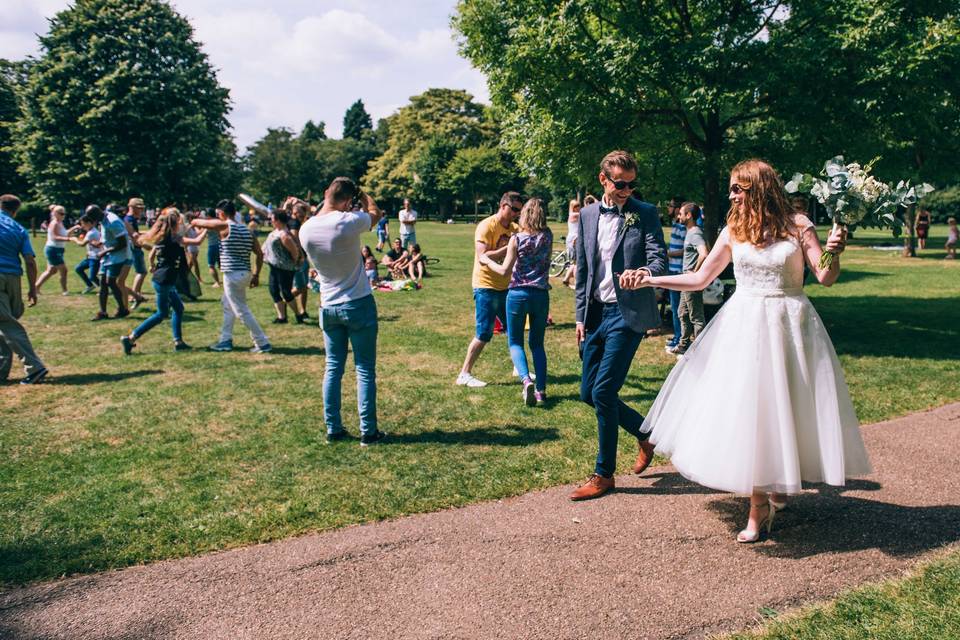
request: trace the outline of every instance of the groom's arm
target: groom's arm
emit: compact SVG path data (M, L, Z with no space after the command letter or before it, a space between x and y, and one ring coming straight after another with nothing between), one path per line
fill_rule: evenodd
M575 245L576 253L575 303L575 319L577 324L581 325L585 323L585 318L587 302L587 294L586 287L588 271L585 248L583 222L584 217L581 213L578 223L578 239Z
M644 211L643 221L644 225L646 260L646 267L652 276L664 275L667 271L667 250L660 221L655 210L652 206Z

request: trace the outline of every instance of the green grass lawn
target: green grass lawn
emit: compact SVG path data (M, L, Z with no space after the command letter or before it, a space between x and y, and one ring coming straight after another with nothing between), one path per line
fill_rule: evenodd
M150 302L125 320L90 323L97 306L93 295L61 297L57 281L46 283L38 306L28 310L24 321L40 354L52 371L52 383L26 389L13 384L0 388L0 584L15 584L187 555L522 493L532 489L580 480L592 471L597 437L593 410L578 401L579 363L574 337L573 292L560 286L550 293L555 326L547 331L551 406L543 410L523 407L503 336L496 336L474 371L489 387L472 391L453 384L472 333L474 311L470 284L472 225L419 224L418 236L427 253L442 259L422 291L377 294L380 316L378 403L381 427L391 434L391 445L361 450L356 440L325 445L320 389L324 365L321 331L317 326L271 325L272 309L265 286L252 291L252 306L276 349L273 354L174 352L167 322L142 338L134 356L124 357L118 338L153 310ZM942 260L945 228L935 227L928 252L914 260L856 245L843 256L844 275L833 288L807 288L833 337L862 422L872 422L960 399L957 296L960 264ZM663 353L664 336L643 341L622 396L642 410L647 410L675 359ZM184 339L198 348L215 342L221 318L218 290L205 286L203 300L189 305ZM353 374L345 376L344 420L352 434L358 433ZM67 253L72 293L83 289L72 269L83 252L72 245ZM622 438L621 471L634 461L635 443ZM861 232L856 244L869 244L887 236ZM235 344L248 347L250 338L238 322ZM15 363L14 383L22 373Z
M905 579L887 581L845 593L829 604L813 606L785 616L772 619L759 630L726 636L727 640L954 640L960 637L960 553L952 553L938 558L925 564Z

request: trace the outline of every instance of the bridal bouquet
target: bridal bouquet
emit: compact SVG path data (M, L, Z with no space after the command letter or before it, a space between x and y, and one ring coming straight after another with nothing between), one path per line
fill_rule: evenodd
M824 206L833 219L834 229L841 227L872 226L892 228L895 236L899 235L903 221L896 215L899 208L914 205L923 197L935 189L929 184L912 185L907 181L900 181L895 188L880 181L871 175L872 162L865 166L855 163L845 164L842 155L827 161L821 174L824 179L808 174L797 173L785 186L787 192L809 194ZM820 261L820 268L828 268L836 256L830 252L824 252Z

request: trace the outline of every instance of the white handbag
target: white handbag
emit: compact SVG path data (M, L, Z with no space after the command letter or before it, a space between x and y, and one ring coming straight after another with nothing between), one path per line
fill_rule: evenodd
M703 300L704 304L717 305L722 304L723 300L724 286L722 282L719 278L715 278L703 291Z

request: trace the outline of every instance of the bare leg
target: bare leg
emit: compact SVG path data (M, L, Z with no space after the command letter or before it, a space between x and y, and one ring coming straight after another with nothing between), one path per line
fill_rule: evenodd
M465 374L470 374L475 363L487 343L481 341L474 337L469 344L465 360L461 372Z
M281 301L274 303L274 306L279 320L286 320L286 315L287 305L285 301L281 300ZM295 314L297 309L294 309Z
M38 292L43 284L56 272L56 267L48 266L36 281L36 286Z
M62 264L57 267L60 277L61 290L65 294L68 290L67 285L67 281L68 273L67 268L65 264Z
M129 305L128 300L132 293L131 289L125 285L130 269L130 265L128 264L123 266L122 270L116 280L116 283L119 289L123 293L122 302L122 310L129 311Z
M218 273L216 267L210 267L209 270L211 277L213 281L213 286L218 287L220 286L220 282Z
M737 540L741 542L752 542L759 539L761 528L765 526L768 519L771 513L771 508L768 499L768 494L764 492L754 491L750 501L750 509L746 528L738 534Z

